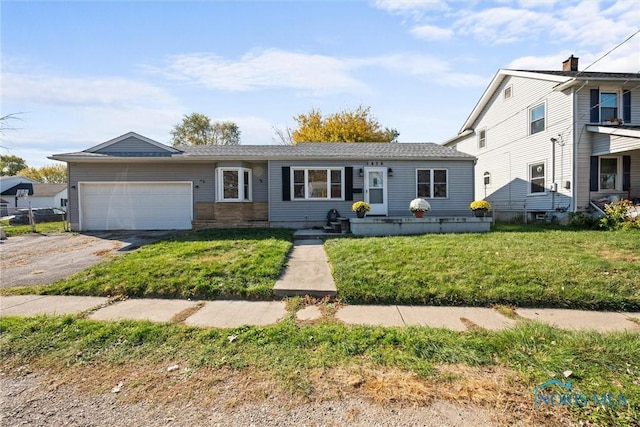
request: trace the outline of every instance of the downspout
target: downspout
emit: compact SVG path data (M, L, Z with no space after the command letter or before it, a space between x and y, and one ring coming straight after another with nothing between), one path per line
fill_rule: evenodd
M577 115L577 103L576 99L577 95L575 88L572 88L572 125L572 161L570 182L572 186L571 193L572 194L571 201L571 212L577 212L577 162L577 155L579 142L577 138L578 133L577 128L578 124L576 119Z

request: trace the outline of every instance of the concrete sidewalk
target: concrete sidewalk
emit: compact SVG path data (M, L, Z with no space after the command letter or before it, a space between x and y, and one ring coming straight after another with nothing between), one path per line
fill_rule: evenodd
M202 301L147 299L131 299L110 303L107 298L91 297L27 295L25 296L0 296L0 316L66 315L87 313L87 318L103 321L113 321L125 319L159 322L174 322L201 327L230 328L245 325L261 326L277 323L287 315L285 301ZM517 319L511 319L490 308L468 307L399 306L379 306L348 305L337 308L335 319L349 325L412 326L423 326L449 329L462 332L477 327L495 331L511 327L522 321L533 320L572 330L593 330L601 332L626 331L640 332L640 313L599 312L559 309L516 309ZM296 318L301 321L312 321L320 319L323 315L319 305L310 305L296 312Z
M321 239L306 239L302 240L295 240L292 251L287 261L287 266L283 274L277 281L273 289L274 296L283 297L300 295L301 296L307 295L316 297L335 296L338 292L332 276L331 270L325 250Z

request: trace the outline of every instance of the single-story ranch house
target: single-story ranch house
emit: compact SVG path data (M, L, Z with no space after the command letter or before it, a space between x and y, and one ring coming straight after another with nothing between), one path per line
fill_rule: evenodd
M326 225L329 210L336 209L342 217L355 218L350 206L355 200L366 200L372 205L368 215L386 217L397 216L410 217L409 204L416 197L426 198L432 206L431 216L471 216L468 206L473 199L475 157L434 143L301 143L295 146L273 145L195 146L171 147L131 132L81 152L52 155L50 159L68 162L68 220L73 231L108 230L156 230L233 227L270 227L307 228Z

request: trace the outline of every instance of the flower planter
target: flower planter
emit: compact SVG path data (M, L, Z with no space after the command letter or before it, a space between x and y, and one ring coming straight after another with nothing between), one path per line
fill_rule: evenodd
M485 217L487 213L487 210L485 209L477 209L473 211L475 216L476 217Z
M356 214L358 218L364 218L366 214L366 212L364 211L356 211Z
M423 218L424 214L424 212L422 211L415 211L414 214L416 218Z

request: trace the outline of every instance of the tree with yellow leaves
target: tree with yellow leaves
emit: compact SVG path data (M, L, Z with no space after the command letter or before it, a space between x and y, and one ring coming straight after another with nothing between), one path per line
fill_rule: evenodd
M307 114L301 114L293 118L298 124L298 128L291 133L292 139L294 144L301 142L396 142L399 135L397 129L383 128L377 120L371 113L371 108L360 106L352 111L346 110L323 117L319 109L313 109Z

